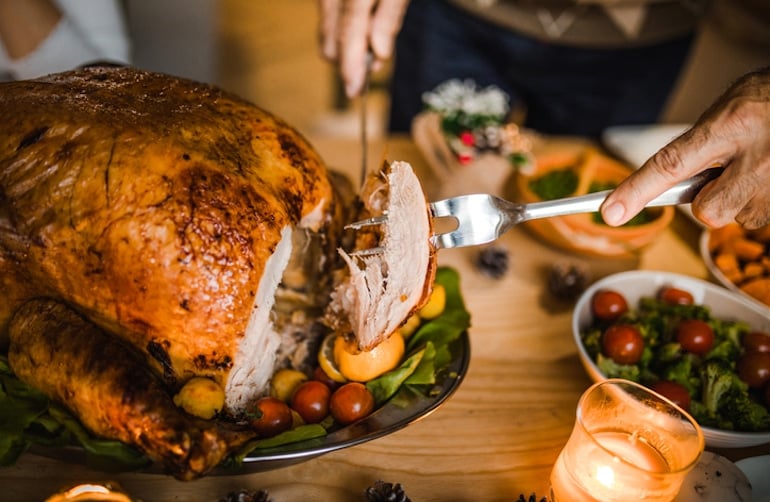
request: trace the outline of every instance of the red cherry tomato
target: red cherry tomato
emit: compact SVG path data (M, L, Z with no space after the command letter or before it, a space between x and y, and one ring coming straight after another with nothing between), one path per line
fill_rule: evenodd
M291 399L291 408L295 410L302 418L307 423L316 423L320 422L328 415L331 392L330 388L322 382L315 380L309 380L300 384L294 392Z
M251 415L255 417L250 420L250 425L260 436L267 437L271 437L290 429L293 423L291 410L287 404L279 399L272 397L262 397L254 404L254 409Z
M660 300L670 304L691 305L694 303L694 297L690 292L677 288L668 286L660 289L658 293L658 297Z
M603 334L602 341L603 354L619 364L636 364L640 359L644 349L644 340L639 331L635 326L624 324L616 324L607 328Z
M340 386L340 383L335 381L319 366L316 366L313 372L313 379L321 382L328 386L332 391Z
M677 341L685 351L700 355L706 354L714 346L714 332L710 325L704 321L696 319L684 319L677 324L676 333Z
M601 290L596 292L592 298L591 306L593 315L599 320L604 321L613 321L628 311L628 305L624 296L616 291L610 290Z
M356 382L351 382L343 385L332 394L330 402L330 411L335 420L344 425L349 424L367 416L374 410L374 398L372 394L364 384Z
M687 389L681 384L676 382L665 380L660 380L651 386L652 390L662 395L686 411L689 411L689 409L691 398Z
M741 356L736 365L736 370L739 377L748 384L750 388L760 389L770 381L770 353L766 352L748 352Z
M741 340L742 344L746 351L751 352L755 351L758 352L770 352L770 335L762 332L748 332Z

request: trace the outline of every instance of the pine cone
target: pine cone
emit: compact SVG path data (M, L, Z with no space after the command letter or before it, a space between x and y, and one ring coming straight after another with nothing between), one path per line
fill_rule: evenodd
M405 493L401 485L397 483L393 484L378 480L371 486L366 489L365 494L367 498L367 502L411 502L409 498Z
M542 497L539 501L534 493L529 496L529 498L525 498L525 495L521 494L520 494L518 500L517 498L516 502L548 502L548 501L547 497Z
M550 269L548 275L548 290L557 298L561 300L575 300L585 289L589 281L589 274L586 268L578 264L556 263Z
M495 246L488 246L481 250L478 255L476 261L476 265L483 274L495 279L501 278L507 271L509 267L509 254L506 248Z
M268 497L268 492L264 490L259 490L252 492L243 489L236 492L231 492L224 498L218 502L272 502Z

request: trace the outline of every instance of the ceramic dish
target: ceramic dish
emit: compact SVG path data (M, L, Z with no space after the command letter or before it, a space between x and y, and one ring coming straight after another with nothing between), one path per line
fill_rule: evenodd
M657 125L637 125L615 126L606 129L602 134L602 143L611 151L637 168L642 166L648 159L660 149L691 127L689 124L659 124Z
M613 257L629 257L652 242L671 222L674 212L673 206L646 209L647 220L637 224L612 227L596 220L595 214L578 214L527 221L523 225L546 242L567 250L592 256ZM617 185L632 172L631 167L610 157L593 147L580 147L573 144L566 144L562 147L553 143L550 147L535 151L535 170L530 174L518 171L514 176L514 191L510 197L524 203L539 202L545 200L537 193L544 193L545 188L536 193L535 185L542 183L561 192L568 191L566 177L571 173L575 188L568 196L584 195L597 189L606 189Z
M770 317L767 310L753 302L722 287L700 279L673 273L653 271L629 271L608 276L592 284L580 297L575 307L572 320L573 337L578 349L580 359L590 377L595 381L606 379L584 346L580 336L581 330L590 325L592 320L591 299L596 292L602 289L613 289L624 295L630 307L637 305L639 299L643 296L654 296L662 286L671 286L688 291L693 295L695 303L709 306L714 317L726 319L739 319L748 323L753 329L770 332ZM708 447L741 447L758 445L770 442L770 432L739 432L703 427L704 436Z
M767 475L770 473L770 455L759 456L747 458L737 461L736 464L747 477L752 487L752 502L770 502L770 476Z
M723 227L725 228L713 231L707 229L702 232L700 239L699 245L701 256L711 275L718 283L744 297L762 307L769 310L767 315L770 315L770 254L766 248L763 256L755 261L764 269L764 277L760 276L756 277L754 281L760 280L764 282L765 288L760 282L756 282L753 286L745 286L749 281L744 282L744 279L731 279L716 265L713 252L714 244L711 243L713 232L724 232L728 227ZM745 262L742 267L745 271ZM743 288L739 286L743 284Z

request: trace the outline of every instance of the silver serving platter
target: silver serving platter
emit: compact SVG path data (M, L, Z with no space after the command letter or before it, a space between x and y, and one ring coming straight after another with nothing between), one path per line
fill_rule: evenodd
M244 458L240 466L228 467L220 467L212 471L208 476L246 474L277 469L300 463L328 453L350 447L382 437L397 431L429 415L443 404L458 388L467 372L470 360L470 341L467 331L451 344L452 360L439 374L439 380L430 395L426 395L400 390L396 395L366 418L352 424L330 432L325 436L275 447L254 450ZM28 452L67 463L86 464L97 469L110 470L109 466L94 465L93 459L89 460L84 450L79 447L63 447L55 448L33 445ZM161 465L151 465L140 472L164 474Z

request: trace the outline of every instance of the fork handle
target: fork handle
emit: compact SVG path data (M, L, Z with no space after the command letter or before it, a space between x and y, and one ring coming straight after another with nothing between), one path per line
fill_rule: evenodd
M585 195L526 204L522 216L524 221L541 218L574 214L596 212L612 190L606 190ZM657 207L690 203L701 189L709 182L718 177L723 171L724 167L713 167L705 170L692 177L677 184L648 203L645 207Z

